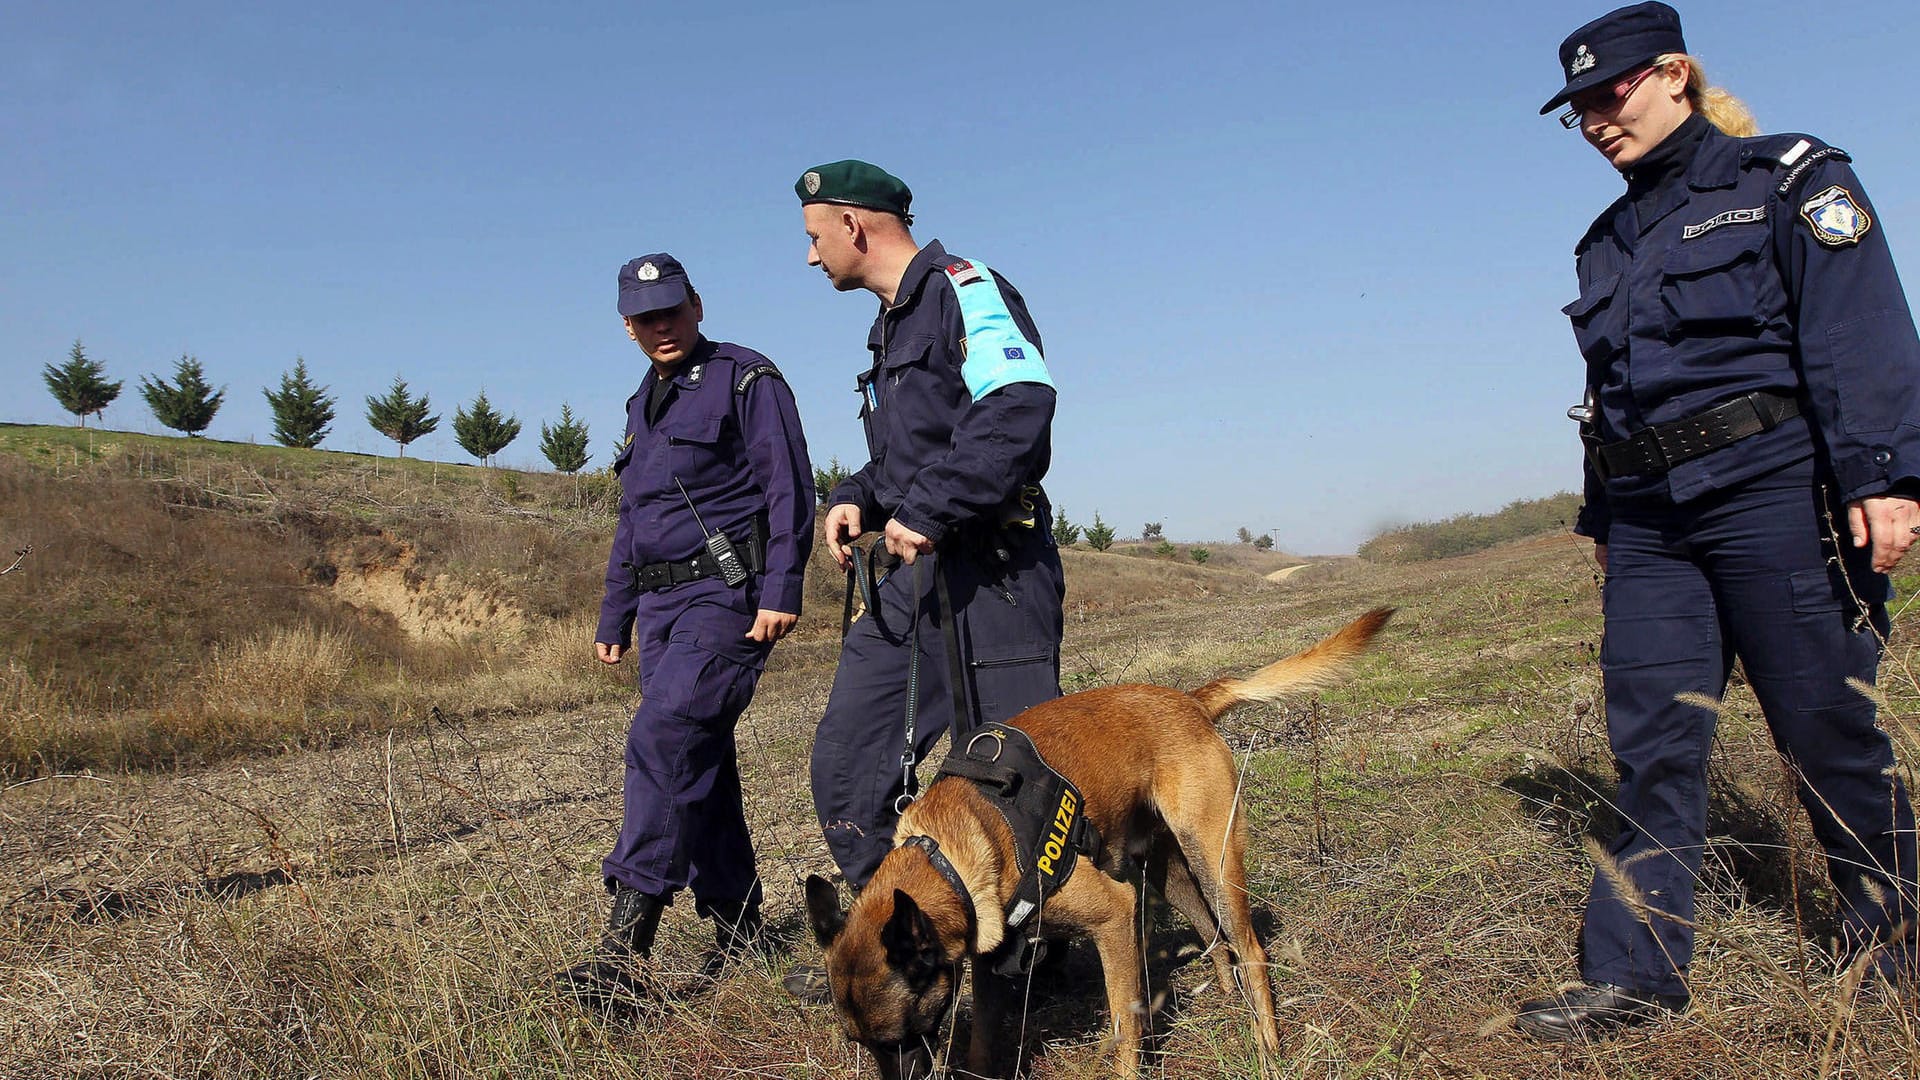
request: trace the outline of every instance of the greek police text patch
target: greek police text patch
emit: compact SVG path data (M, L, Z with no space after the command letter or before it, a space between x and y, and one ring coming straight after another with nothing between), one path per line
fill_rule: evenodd
M1811 197L1802 204L1799 215L1811 226L1814 237L1824 245L1837 247L1858 242L1870 229L1872 221L1851 193L1841 186L1835 185Z
M1766 207L1763 205L1758 207L1727 210L1703 222L1687 225L1682 232L1683 241L1692 239L1725 225L1758 222L1766 220Z
M735 394L744 394L749 387L757 380L766 376L771 376L777 379L783 378L777 368L770 364L759 364L747 370L737 380L734 388Z

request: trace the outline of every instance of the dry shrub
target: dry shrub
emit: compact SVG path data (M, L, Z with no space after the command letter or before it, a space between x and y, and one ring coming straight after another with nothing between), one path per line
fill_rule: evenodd
M54 733L73 722L72 709L64 696L56 693L18 661L10 659L0 671L0 769L5 769L8 764L29 761L42 749Z
M334 695L352 666L352 647L343 635L308 625L276 629L249 637L235 646L216 646L195 681L204 708L214 716L303 718Z

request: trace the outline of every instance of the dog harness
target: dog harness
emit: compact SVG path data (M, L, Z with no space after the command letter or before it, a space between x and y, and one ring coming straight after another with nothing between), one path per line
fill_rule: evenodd
M935 780L953 775L970 781L1006 822L1014 840L1019 882L1005 913L1006 926L1015 931L996 970L1003 974L1026 973L1045 951L1039 920L1026 933L1021 930L1071 876L1081 855L1098 862L1102 847L1098 829L1084 816L1081 794L1069 780L1046 763L1024 730L1004 724L991 722L976 730L964 745L946 757Z

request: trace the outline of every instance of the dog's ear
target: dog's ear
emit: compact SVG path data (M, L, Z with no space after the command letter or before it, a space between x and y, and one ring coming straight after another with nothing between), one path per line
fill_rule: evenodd
M818 943L823 949L829 947L842 931L846 920L845 914L840 906L838 892L832 884L818 875L810 875L805 884L805 894L810 927Z
M938 937L937 929L911 896L898 888L894 893L894 911L881 933L881 941L886 951L889 965L902 973L910 986L919 989L930 983L937 973L948 965Z

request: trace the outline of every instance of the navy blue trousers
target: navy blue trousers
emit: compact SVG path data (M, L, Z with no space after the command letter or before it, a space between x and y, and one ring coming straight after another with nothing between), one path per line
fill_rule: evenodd
M701 916L716 902L760 902L761 890L744 813L733 728L750 702L770 647L743 639L754 622L757 581L738 589L712 578L642 595L635 623L642 701L630 724L624 755L623 824L615 847L602 864L609 889L618 884L666 897L690 887Z
M955 613L972 716L961 720L962 732L982 722L1005 721L1031 705L1060 696L1059 663L1064 587L1058 552L1045 530L1034 530L1003 564L987 553L937 551L917 560L919 591L915 593L915 567L898 566L877 585L876 612L864 612L848 629L831 693L813 743L811 780L816 811L833 858L852 887L864 886L892 844L897 799L906 791L901 763L913 627L920 626L914 758L922 761L953 722L950 668L932 574L945 572Z
M1849 948L1888 939L1894 927L1915 917L1915 823L1887 735L1876 725L1875 706L1845 681L1874 682L1886 621L1887 578L1871 571L1865 549L1852 548L1843 507L1827 505L1810 459L1729 490L1679 504L1616 503L1608 538L1602 655L1609 735L1621 779L1617 803L1623 826L1608 855L1652 912L1624 902L1607 872L1596 872L1585 914L1583 977L1665 994L1682 994L1693 949L1694 890L1705 843L1708 759L1718 717L1711 709L1674 700L1681 692L1721 699L1736 655L1740 659L1778 748L1800 777L1798 794L1827 857Z

